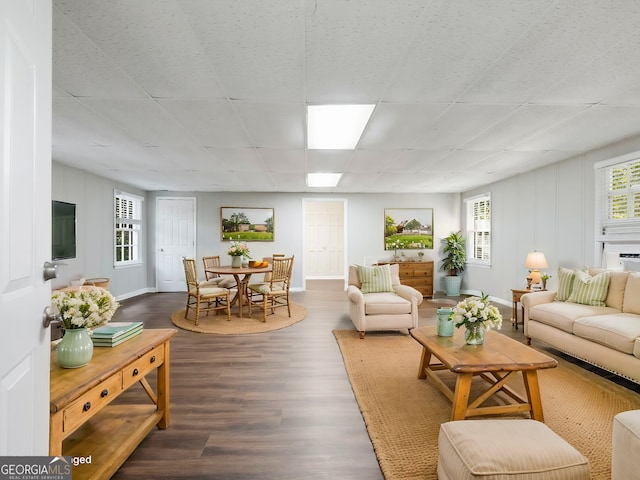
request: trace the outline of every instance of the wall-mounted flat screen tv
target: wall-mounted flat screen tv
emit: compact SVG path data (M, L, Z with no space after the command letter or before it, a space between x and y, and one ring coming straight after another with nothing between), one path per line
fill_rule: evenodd
M63 202L54 200L52 203L52 260L58 260L76 258L76 205L71 203Z

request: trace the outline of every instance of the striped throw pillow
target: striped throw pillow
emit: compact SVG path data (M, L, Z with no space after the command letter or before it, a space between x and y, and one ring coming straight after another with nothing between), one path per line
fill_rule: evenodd
M610 278L610 272L602 272L592 277L587 273L580 271L576 271L573 290L568 300L569 302L595 306L605 306L605 300L607 296Z
M391 276L389 265L382 265L380 266L357 266L359 278L360 280L362 293L394 292L392 285Z
M560 301L567 301L572 293L575 275L575 270L559 267L558 270L558 289L556 295L555 300Z

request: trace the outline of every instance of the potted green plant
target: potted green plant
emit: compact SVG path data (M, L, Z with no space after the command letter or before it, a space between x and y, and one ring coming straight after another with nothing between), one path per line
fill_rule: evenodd
M445 294L448 296L458 296L460 293L461 276L457 273L464 271L466 260L466 252L465 239L459 231L452 233L443 239L444 243L443 252L445 256L442 261L441 268L448 273L445 279Z

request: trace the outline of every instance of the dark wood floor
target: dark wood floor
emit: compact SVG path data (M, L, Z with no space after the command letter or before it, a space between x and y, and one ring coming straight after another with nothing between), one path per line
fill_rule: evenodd
M118 479L180 479L374 480L383 478L345 371L339 349L332 334L332 329L352 329L346 295L335 282L309 282L307 291L294 293L293 300L306 306L309 313L304 321L282 330L257 335L231 336L206 335L179 330L171 344L171 424L169 430L153 430L113 478ZM185 293L162 293L145 295L124 301L113 321L143 320L146 328L172 328L170 313L184 307ZM420 308L421 325L435 324L435 304L426 300ZM507 320L501 331L524 342L522 329L514 330ZM123 395L122 402L145 396L141 388ZM510 318L510 309L504 308L505 319Z

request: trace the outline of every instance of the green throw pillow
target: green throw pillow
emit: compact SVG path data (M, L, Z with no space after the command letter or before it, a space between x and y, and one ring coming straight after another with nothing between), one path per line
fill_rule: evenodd
M389 265L382 265L380 266L374 266L370 267L366 266L357 266L359 278L361 285L361 289L362 293L394 292L392 285L391 276Z
M575 276L575 270L559 267L558 270L558 288L555 299L558 301L567 301L569 298L573 289L574 280Z
M607 296L610 278L610 272L602 272L592 277L587 273L580 271L576 271L572 293L568 299L569 302L595 306L605 306L605 300Z

